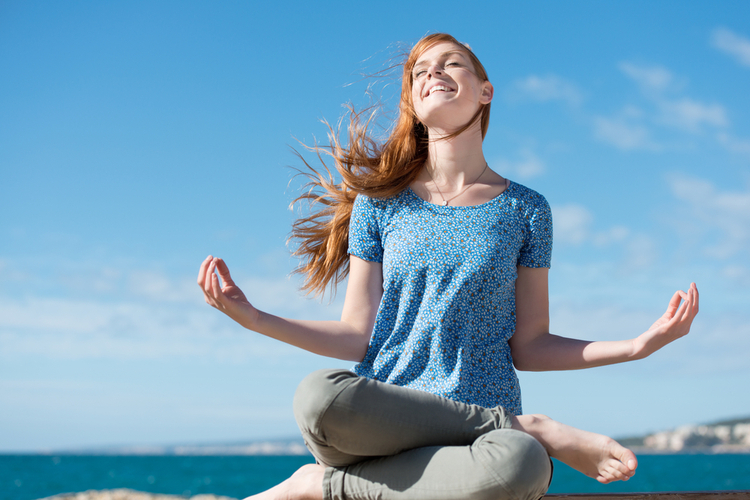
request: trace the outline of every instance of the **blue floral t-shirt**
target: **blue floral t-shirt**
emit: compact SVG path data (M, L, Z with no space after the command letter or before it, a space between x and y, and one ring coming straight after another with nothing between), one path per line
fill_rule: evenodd
M361 376L429 392L458 401L488 407L501 406L514 414L522 413L520 388L512 362L508 340L515 332L515 285L518 265L529 267L550 267L553 225L549 205L543 196L519 184L510 183L509 187L494 199L477 206L440 206L424 201L409 188L392 197L379 199L359 195L355 201L349 229L349 253L367 261L382 262L384 290L366 356L353 370Z

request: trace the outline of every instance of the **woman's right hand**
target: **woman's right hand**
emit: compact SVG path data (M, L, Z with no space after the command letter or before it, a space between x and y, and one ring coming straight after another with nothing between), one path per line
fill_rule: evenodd
M232 279L226 263L221 259L209 255L201 264L197 281L203 292L206 303L224 313L244 327L253 330L259 316L259 312L247 299L245 295Z
M341 320L307 320L282 318L256 309L232 280L228 267L222 259L209 256L201 265L197 281L203 292L207 303L227 315L245 328L319 355L360 362L365 357L382 292L382 267L380 263L368 262L352 256L345 300Z

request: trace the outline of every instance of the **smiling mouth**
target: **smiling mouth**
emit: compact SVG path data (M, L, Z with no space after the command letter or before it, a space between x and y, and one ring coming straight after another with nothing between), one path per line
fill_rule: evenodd
M427 96L431 95L436 92L451 92L454 90L444 85L436 85L429 89L428 93L425 95Z

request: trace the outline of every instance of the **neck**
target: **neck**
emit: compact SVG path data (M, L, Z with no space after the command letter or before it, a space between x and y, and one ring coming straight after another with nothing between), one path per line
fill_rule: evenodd
M425 167L436 183L442 186L448 185L456 189L460 189L467 184L474 182L487 163L483 155L481 129L477 123L457 136L449 139L442 139L449 134L430 130L429 154Z

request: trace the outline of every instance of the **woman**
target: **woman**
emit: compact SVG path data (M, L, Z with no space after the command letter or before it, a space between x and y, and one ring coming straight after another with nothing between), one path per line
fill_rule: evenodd
M305 321L280 318L255 309L234 282L224 261L210 256L202 263L198 279L207 302L247 328L321 355L359 362L352 373L339 370L316 372L302 382L295 397L295 414L307 444L319 463L304 467L282 484L258 496L265 498L541 498L552 478L548 454L603 483L631 478L637 465L634 454L609 438L569 427L542 416L521 414L520 391L513 366L522 370L578 369L642 358L687 333L698 308L698 291L693 283L688 292L676 291L666 312L648 331L629 341L587 342L549 334L547 285L552 235L550 209L544 197L493 172L481 152L494 90L474 52L447 34L433 34L416 43L404 66L399 118L385 144L374 143L354 112L346 148L334 140L330 152L342 177L339 186L320 177L314 184L327 192L301 196L323 202L323 210L294 224L293 236L302 240L296 253L304 259L305 289L319 292L349 274L341 321Z

